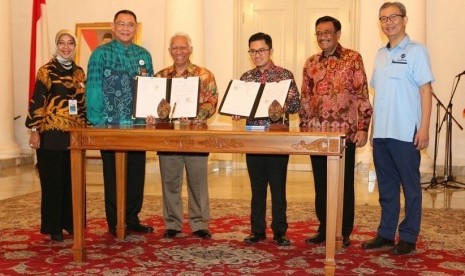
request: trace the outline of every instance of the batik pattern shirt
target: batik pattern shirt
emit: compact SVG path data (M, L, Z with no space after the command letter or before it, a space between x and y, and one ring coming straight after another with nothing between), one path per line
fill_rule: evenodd
M29 128L36 127L40 133L41 139L41 148L46 149L67 149L69 145L69 129L73 128L86 126L85 80L85 75L82 68L73 63L71 69L67 70L54 58L39 69L37 74L33 96L30 101L27 118L25 124ZM77 115L70 114L69 109L69 100L76 100L77 104Z
M210 118L216 111L217 104L218 100L218 94L216 82L214 76L210 71L205 68L200 67L191 63L189 63L188 67L181 75L177 76L174 66L170 66L156 73L156 77L171 78L184 77L182 78L193 77L199 77L200 81L200 91L198 103L198 113L197 117L201 118L206 119Z
M273 82L277 82L290 79L291 81L285 104L285 114L284 123L289 126L289 114L298 112L300 106L299 93L298 89L295 82L292 72L288 70L281 67L277 66L270 60L270 65L263 72L256 68L253 69L246 72L241 76L240 80L250 82L258 82L262 83ZM262 118L258 119L246 119L246 125L268 125L272 123L271 118Z
M343 48L339 43L333 54L326 58L322 53L316 54L307 59L303 69L303 80L302 87L301 108L299 112L301 127L313 127L325 129L345 129L348 141L353 141L357 131L368 131L373 110L369 100L367 84L367 79L361 55L355 51Z
M117 124L124 124L132 122L134 91L134 77L138 75L143 71L149 76L153 76L153 68L151 55L147 50L135 44L125 45L115 39L109 43L103 45L94 50L89 60L88 67L88 74L86 94L88 111L87 116L88 120L94 125Z

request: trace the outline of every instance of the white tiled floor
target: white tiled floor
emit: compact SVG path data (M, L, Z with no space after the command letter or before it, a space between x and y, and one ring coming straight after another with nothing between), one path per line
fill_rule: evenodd
M247 171L243 169L235 169L230 167L218 169L213 164L209 177L209 192L211 198L228 199L250 199L250 189ZM34 170L33 166L20 166L0 170L0 200L36 191L40 191L40 184L37 173ZM435 188L423 191L423 204L424 208L442 208L465 209L465 190L461 189L444 188L441 184ZM313 203L314 193L312 175L311 171L297 171L289 170L288 174L287 193L288 204L296 201ZM378 205L378 193L375 185L374 191L369 192L368 173L356 173L356 205ZM146 177L145 194L161 195L161 184L158 163L153 159L148 159ZM93 160L89 160L87 167L87 191L103 191L103 184L102 169L99 161ZM431 180L431 175L422 175L422 180L427 183L423 187L427 187ZM457 180L464 182L465 177L459 177Z

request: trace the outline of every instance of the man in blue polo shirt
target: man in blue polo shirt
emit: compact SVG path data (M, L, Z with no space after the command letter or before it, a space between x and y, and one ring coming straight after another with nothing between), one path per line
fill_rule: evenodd
M379 200L382 210L380 222L377 232L377 236L373 239L362 243L362 248L371 249L394 245L397 228L399 232L399 240L392 250L393 254L397 255L408 254L415 250L421 222L422 194L420 182L420 151L428 146L432 96L431 82L434 81L427 49L422 45L410 40L405 30L407 22L406 10L404 4L397 2L385 2L379 10L379 18L382 31L389 38L389 43L378 51L370 84L375 90L373 123L372 134L373 156L379 187ZM400 208L400 190L402 186L405 202L405 217L398 227Z

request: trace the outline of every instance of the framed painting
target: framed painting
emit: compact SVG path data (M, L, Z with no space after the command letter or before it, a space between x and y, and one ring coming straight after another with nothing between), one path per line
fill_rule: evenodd
M77 23L75 32L77 40L77 45L76 49L75 62L80 66L86 71L89 58L94 49L101 45L110 41L114 38L113 37L111 22L102 22L98 23ZM139 21L134 39L134 43L140 44L141 36L141 24Z

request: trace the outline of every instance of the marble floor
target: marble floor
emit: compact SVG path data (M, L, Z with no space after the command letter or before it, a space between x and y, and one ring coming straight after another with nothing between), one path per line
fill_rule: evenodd
M229 163L226 165L211 161L209 177L209 192L211 198L224 199L250 199L250 189L247 171ZM14 197L31 192L40 191L40 185L37 173L32 165L27 165L0 169L0 200ZM445 187L437 184L436 188L423 189L423 208L465 209L465 190ZM308 202L313 205L314 191L311 171L289 170L288 174L287 193L288 204L295 202ZM356 177L356 205L373 205L378 206L378 194L376 182L369 182L368 172L357 172ZM161 184L157 158L149 158L147 162L145 194L161 195ZM87 160L87 191L103 191L103 184L102 168L99 160ZM425 188L431 183L432 175L422 174L423 186ZM465 182L465 176L457 177L457 181ZM183 192L187 197L185 185ZM464 188L465 185L458 185Z

